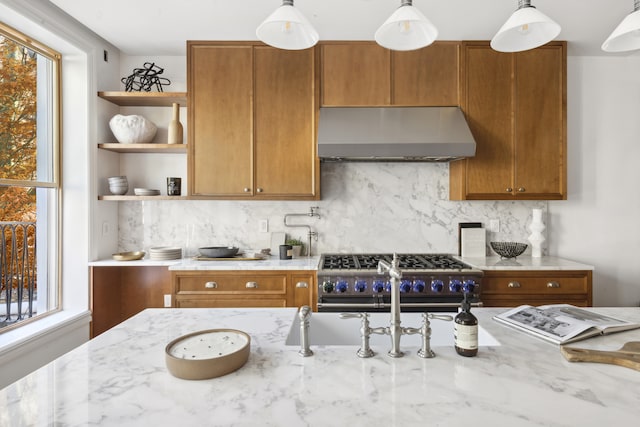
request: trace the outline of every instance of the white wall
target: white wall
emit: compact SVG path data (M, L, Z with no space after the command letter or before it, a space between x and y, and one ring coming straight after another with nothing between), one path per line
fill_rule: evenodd
M569 195L567 201L548 203L553 232L549 237L551 252L594 265L594 305L605 306L640 305L640 225L639 221L640 203L640 102L640 57L636 55L619 57L568 57L568 181Z

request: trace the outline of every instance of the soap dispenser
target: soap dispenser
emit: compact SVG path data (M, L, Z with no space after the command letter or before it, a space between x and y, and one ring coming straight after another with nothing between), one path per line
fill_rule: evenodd
M464 293L464 298L461 304L461 310L456 316L454 320L454 331L455 349L458 354L467 357L472 357L477 355L478 349L478 320L470 311L470 303L468 299L468 293Z

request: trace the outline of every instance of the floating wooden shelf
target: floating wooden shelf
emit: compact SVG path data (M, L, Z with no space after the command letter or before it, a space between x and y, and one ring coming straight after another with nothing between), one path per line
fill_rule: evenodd
M187 149L187 144L159 144L155 143L137 144L103 143L105 144L99 144L97 148L120 153L186 153Z
M174 103L178 103L182 106L186 106L187 96L187 92L137 92L115 91L103 91L98 92L98 96L119 106L170 106Z
M154 196L147 196L125 195L100 195L97 200L112 201L143 201L148 200L152 201L165 200L186 200L189 198L186 196L168 196L164 195Z

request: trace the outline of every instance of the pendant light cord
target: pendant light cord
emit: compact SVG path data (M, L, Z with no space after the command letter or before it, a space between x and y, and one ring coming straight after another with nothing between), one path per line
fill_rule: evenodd
M534 7L534 8L536 7L532 6L530 0L518 0L518 10L527 7ZM637 0L635 1L640 1L638 0Z

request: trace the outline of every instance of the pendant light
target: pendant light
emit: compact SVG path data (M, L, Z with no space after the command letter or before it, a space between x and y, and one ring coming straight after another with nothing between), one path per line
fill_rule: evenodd
M561 29L558 24L532 6L530 0L518 0L518 8L510 17L500 29L491 41L491 46L494 50L502 52L517 52L532 49L543 45L557 37Z
M283 0L282 5L277 9L257 28L256 33L258 39L267 44L274 47L287 50L298 50L310 48L316 44L319 39L319 35L307 19L293 5L293 0Z
M634 0L634 11L626 16L622 21L605 41L602 46L602 50L609 52L622 52L640 49L640 0Z
M412 5L412 0L401 0L401 5L382 25L375 33L375 39L378 44L389 49L403 51L419 49L429 45L434 42L438 34L438 30L420 11Z

